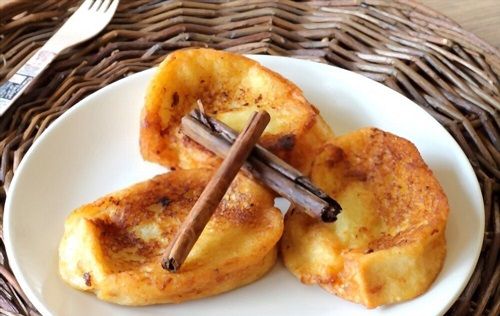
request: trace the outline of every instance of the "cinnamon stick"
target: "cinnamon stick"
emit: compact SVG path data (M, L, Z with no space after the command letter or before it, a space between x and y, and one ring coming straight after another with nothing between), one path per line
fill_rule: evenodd
M226 157L201 194L199 198L182 224L168 248L162 260L162 267L172 272L176 272L183 263L215 210L235 177L269 122L270 118L269 114L264 111L253 114L248 124L241 134L238 136L229 150Z
M308 178L304 176L297 170L276 156L260 145L256 145L246 162L243 165L243 170L262 182L278 194L296 204L301 206L312 216L319 218L325 222L331 222L335 221L337 216L340 212L341 208L339 204L325 193L313 185ZM223 123L217 120L203 114L198 111L194 111L188 116L183 117L181 121L181 125L183 133L192 139L221 157L226 157L232 142L235 138L236 132ZM206 117L202 120L197 118L202 115Z
M317 187L306 177L302 175L302 173L275 155L259 144L256 144L251 155L252 155L291 180L303 186L314 194L323 199L329 198L327 194ZM200 110L195 110L189 114L200 121L206 126L216 132L230 143L233 143L238 134L231 128L222 122L215 119L205 114L203 106L200 100L199 101ZM336 204L336 208L340 209L340 207L336 201L332 202Z

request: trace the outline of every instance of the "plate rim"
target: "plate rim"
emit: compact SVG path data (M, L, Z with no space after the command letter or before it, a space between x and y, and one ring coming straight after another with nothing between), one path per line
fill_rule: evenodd
M14 175L7 192L3 217L3 234L7 257L10 267L15 277L21 288L32 304L44 315L52 315L52 313L45 305L43 301L32 289L21 270L16 254L15 248L10 238L11 234L12 201L14 196L13 191L17 184L19 176L24 168L33 152L38 148L45 138L52 134L54 130L58 128L59 124L85 107L89 106L94 98L99 98L102 93L143 76L151 76L153 72L157 69L157 65L113 82L106 86L95 91L79 101L50 124L50 126L35 140L26 153L20 163ZM475 172L468 158L460 146L448 131L433 117L419 105L402 94L374 80L357 73L332 65L320 63L308 60L283 56L277 56L245 54L248 57L261 63L267 68L265 60L280 59L285 59L293 62L311 64L315 67L321 65L320 67L331 67L347 76L351 76L361 82L369 82L385 93L396 95L400 98L404 98L431 120L435 122L442 131L446 133L449 139L458 149L461 155L460 159L465 159L467 168L467 172L472 174L474 180L468 190L473 190L477 192L481 198L480 208L477 212L479 216L480 240L479 246L475 249L474 258L474 263L470 268L464 281L461 287L456 291L456 295L443 306L437 315L443 315L455 303L469 283L478 263L484 241L485 222L484 205L484 198Z

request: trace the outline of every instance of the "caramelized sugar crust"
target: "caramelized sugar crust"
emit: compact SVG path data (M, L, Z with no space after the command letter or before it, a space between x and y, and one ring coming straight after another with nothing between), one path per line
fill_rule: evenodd
M441 269L446 254L445 229L449 209L447 199L440 185L421 157L416 147L407 140L375 128L365 128L331 140L322 147L313 164L311 175L312 181L340 202L343 208L337 222L330 224L323 223L308 216L299 209L287 214L281 248L286 267L303 282L309 284L318 284L341 297L371 307L394 303L414 298L428 289Z
M281 212L274 207L273 195L266 189L248 178L240 175L236 178L183 265L178 273L169 273L161 268L161 258L166 248L209 180L213 172L210 168L185 171L181 170L164 174L109 195L76 209L66 220L64 235L59 248L60 261L59 265L62 278L73 287L93 292L103 300L126 305L144 305L171 302L178 302L218 294L254 281L267 272L276 262L276 244L282 233L283 226Z
M271 114L271 121L260 140L261 144L306 174L309 172L313 157L312 153L323 143L332 136L331 129L319 115L318 110L305 99L300 89L293 83L249 58L236 54L208 49L197 48L174 51L160 65L147 91L142 116L140 139L141 153L145 159L170 167L178 167L186 169L219 165L220 159L181 133L179 120L197 106L197 99L201 100L207 114L225 123L237 131L241 131L254 111L265 110Z

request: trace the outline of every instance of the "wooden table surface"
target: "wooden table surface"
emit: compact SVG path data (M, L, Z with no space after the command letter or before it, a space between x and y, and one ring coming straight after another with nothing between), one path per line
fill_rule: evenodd
M500 0L418 0L423 4L449 17L459 24L465 29L475 34L490 44L500 49Z

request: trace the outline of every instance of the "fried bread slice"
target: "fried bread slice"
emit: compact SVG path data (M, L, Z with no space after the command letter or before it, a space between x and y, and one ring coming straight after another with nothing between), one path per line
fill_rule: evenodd
M421 157L416 147L410 142L398 136L373 128L365 128L334 139L326 143L313 163L311 177L313 182L332 196L342 205L343 210L335 223L327 224L312 218L297 208L285 216L285 230L281 245L284 262L288 269L305 284L318 284L327 290L341 297L371 308L386 304L390 304L414 298L428 289L442 268L446 253L445 228L449 209L447 199L440 185Z
M66 220L64 234L59 249L59 270L64 281L78 289L93 292L102 300L125 305L145 305L163 303L179 302L213 295L236 288L254 281L262 276L275 264L277 255L277 243L283 231L283 219L279 210L274 207L274 197L268 190L246 177L238 175L178 273L169 273L161 268L161 257L171 239L209 180L213 172L209 169L196 169L187 171L179 170L164 174L109 195L76 209Z
M311 165L315 150L323 143L332 136L331 129L320 116L318 110L305 99L300 89L294 84L280 75L262 66L257 62L241 55L209 49L196 48L174 51L161 63L152 80L146 94L145 105L142 112L142 121L140 133L140 146L143 157L147 160L169 167L179 167L185 169L210 166L215 166L221 161L216 156L185 136L180 131L180 119L197 106L197 100L201 100L207 114L225 123L237 131L241 131L254 111L265 110L271 115L271 121L261 137L260 143L268 149L307 175Z

